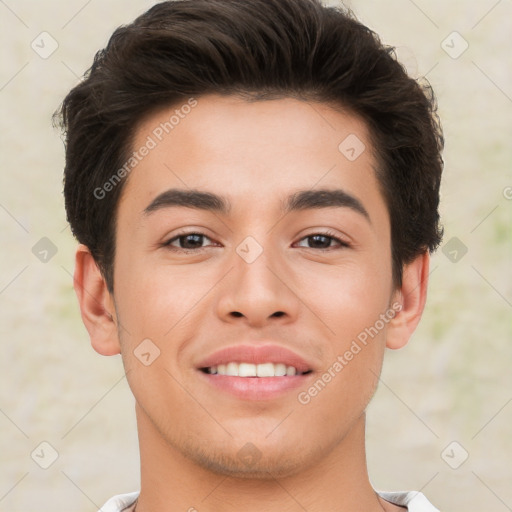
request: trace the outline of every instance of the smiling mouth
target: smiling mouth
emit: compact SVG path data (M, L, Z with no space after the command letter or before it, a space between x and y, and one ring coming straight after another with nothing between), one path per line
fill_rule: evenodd
M309 370L302 372L298 371L296 367L279 363L273 363L269 362L258 364L240 362L230 362L225 364L221 364L209 367L200 368L201 371L207 374L216 375L238 377L266 378L273 377L285 377L307 375L313 371Z

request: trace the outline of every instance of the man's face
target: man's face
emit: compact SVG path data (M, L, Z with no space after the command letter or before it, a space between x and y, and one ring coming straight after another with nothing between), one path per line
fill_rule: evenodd
M161 127L181 105L157 112L140 125L132 149L152 147L130 174L118 207L114 280L114 298L122 352L128 380L137 402L140 428L200 465L226 474L287 475L315 463L333 451L361 418L375 388L382 361L386 335L386 322L376 322L391 308L395 292L392 281L389 215L378 186L367 128L360 119L321 104L288 99L254 102L212 95L203 97L165 133ZM227 208L221 209L219 202L167 192L171 189L188 193L193 191L221 196ZM353 340L378 323L378 332L355 348ZM336 195L314 195L319 191L338 191ZM282 376L282 372L293 373L291 367L304 374ZM236 371L248 376L219 375ZM310 390L322 377L324 384Z

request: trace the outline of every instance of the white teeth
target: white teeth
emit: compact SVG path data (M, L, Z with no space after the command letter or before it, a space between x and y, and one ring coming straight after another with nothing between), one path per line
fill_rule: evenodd
M264 363L260 364L244 363L228 362L230 363L213 366L207 369L208 373L221 375L247 377L270 377L293 376L299 373L295 367L286 365L281 363Z
M288 376L292 376L296 374L297 373L296 368L292 366L288 366L286 370L286 375Z
M240 363L238 366L238 375L241 377L254 377L257 375L256 370L256 364Z
M279 364L275 364L274 367L275 376L285 376L286 374L287 369L286 365L285 365L281 363L277 363Z
M274 365L273 363L267 363L263 364L258 364L256 370L257 376L260 377L271 377L275 376L275 372Z
M233 362L231 362L226 365L226 374L232 376L238 376L239 374L239 368L237 364Z

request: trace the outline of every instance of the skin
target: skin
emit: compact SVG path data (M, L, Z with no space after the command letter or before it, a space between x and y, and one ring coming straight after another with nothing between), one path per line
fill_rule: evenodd
M426 299L429 254L422 254L404 268L403 285L398 288L392 283L390 218L374 172L376 164L365 123L361 119L323 103L310 103L289 98L252 102L233 96L208 96L199 97L197 106L132 170L118 205L113 291L111 295L87 247L79 245L76 255L75 285L83 318L95 350L104 355L122 354L128 381L135 397L141 456L141 492L136 512L167 512L195 508L201 512L260 511L263 498L265 511L355 511L404 510L378 498L368 480L364 441L365 409L376 388L386 347L396 349L405 345L420 319ZM398 301L403 309L306 405L299 403L296 390L270 401L245 401L215 389L198 376L197 364L205 356L221 348L243 342L256 344L271 340L300 354L315 368L308 386L349 349L353 340ZM143 212L158 195L171 188L196 189L225 196L232 206L227 214L180 206L161 208L148 214ZM321 189L342 189L359 200L370 218L348 207L313 208L282 214L281 204L292 192ZM132 147L141 147L154 129L171 116L175 106L154 113L140 124ZM355 161L349 161L337 148L349 134L356 134L367 148ZM147 337L160 349L160 356L147 367L134 356L134 350ZM256 260L248 264L235 250L248 235L254 238L264 250ZM181 230L204 233L198 249L180 250L190 239L175 239ZM310 236L327 232L350 245L344 246L331 239L320 238L321 249ZM256 456L249 464L238 453L248 442ZM163 244L172 240L175 251Z

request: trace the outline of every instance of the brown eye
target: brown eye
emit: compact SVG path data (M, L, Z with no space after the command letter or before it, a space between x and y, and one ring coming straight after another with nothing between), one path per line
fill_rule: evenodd
M338 248L349 247L348 243L331 234L316 233L305 237L299 242L299 246L308 248L324 250L331 249L338 247ZM302 241L306 241L306 245L300 245Z
M314 248L320 248L322 249L329 248L333 239L324 235L313 235L306 238L309 240L309 247Z
M173 238L164 244L164 245L173 249L193 250L200 249L206 247L203 244L205 240L210 240L206 235L199 233L189 233L185 234L181 234Z

